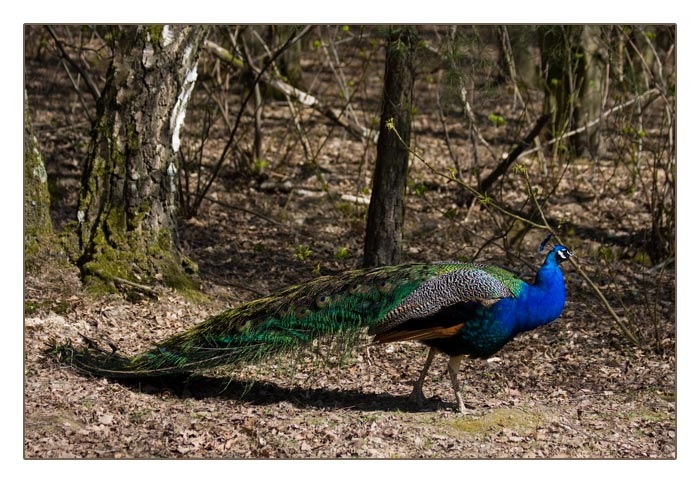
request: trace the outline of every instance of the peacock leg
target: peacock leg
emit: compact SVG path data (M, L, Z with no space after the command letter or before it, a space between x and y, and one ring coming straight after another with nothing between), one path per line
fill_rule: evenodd
M448 364L448 371L452 384L453 389L455 393L456 398L458 407L460 413L464 414L467 412L461 394L460 389L460 385L458 379L458 375L461 362L464 356L462 355L450 357Z
M432 363L436 350L431 346L426 361L419 377L415 384L411 394L410 394L409 398L415 401L420 404L426 400L422 389L425 378Z

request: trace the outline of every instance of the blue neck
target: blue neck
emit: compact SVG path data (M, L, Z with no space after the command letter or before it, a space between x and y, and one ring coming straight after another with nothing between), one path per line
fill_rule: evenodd
M526 286L517 299L517 305L515 325L515 332L518 333L530 330L553 321L559 317L564 307L566 292L563 275L556 260L555 251L551 250L537 274L534 284Z

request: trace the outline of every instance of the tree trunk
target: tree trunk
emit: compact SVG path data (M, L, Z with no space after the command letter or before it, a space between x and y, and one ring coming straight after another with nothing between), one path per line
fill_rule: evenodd
M554 138L570 130L574 130L600 117L605 78L604 65L604 49L601 43L600 26L575 26L546 26L540 28L541 53L545 84L545 112L552 112L552 119L548 136ZM597 155L599 140L598 132L599 126L595 126L574 137L571 142L575 155L580 156L587 151L592 157Z
M527 88L533 88L537 86L539 78L537 68L538 63L537 54L537 39L535 27L530 25L512 25L506 27L510 44L512 57L513 67L517 76L517 83ZM504 52L502 46L500 56L500 62L503 67L504 72L508 73L507 59L508 53Z
M301 63L302 47L303 42L297 42L288 47L280 56L278 62L279 73L286 79L287 83L300 90L307 90L307 87L303 80ZM295 25L273 25L275 41L274 45L278 46L282 45L301 28Z
M41 266L42 256L50 252L48 248L55 240L50 214L50 197L47 180L47 174L37 140L33 133L26 91L24 97L24 177L23 183L24 189L23 204L25 268L32 270Z
M548 132L549 139L554 138L567 131L571 123L573 108L570 101L575 88L571 85L573 78L571 74L572 64L571 39L570 26L558 26L553 25L539 27L540 49L542 59L541 64L543 72L545 99L544 111L553 113Z
M602 44L601 27L593 25L584 25L580 33L578 51L581 59L578 65L579 69L578 75L582 78L580 91L574 106L574 128L579 128L599 118L601 114L606 74L605 69L607 53L607 48ZM587 153L592 159L597 157L600 141L599 131L601 124L596 124L575 136L573 140L577 157Z
M84 280L91 287L113 290L115 279L144 283L162 283L180 289L196 288L196 266L180 254L176 229L177 191L177 155L186 107L196 79L198 53L207 27L178 26L126 26L119 29L113 60L108 72L105 87L98 102L90 152L84 171L78 215L80 248L82 253L79 263Z
M417 41L417 33L413 27L392 28L387 40L383 101L383 105L377 151L377 160L374 173L372 193L368 213L364 253L364 266L373 266L399 263L401 256L402 232L404 213L404 198L408 167L409 152L395 133L386 127L387 122L392 119L396 130L406 144L410 145L413 98L414 71L413 66Z

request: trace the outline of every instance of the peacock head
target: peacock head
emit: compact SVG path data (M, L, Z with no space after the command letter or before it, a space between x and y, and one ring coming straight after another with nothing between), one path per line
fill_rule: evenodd
M547 257L547 261L552 260L559 264L567 260L571 257L572 253L569 249L562 245L557 244L552 248ZM543 241L540 246L540 252L542 252L552 236L551 232Z
M572 254L569 249L562 245L555 245L550 253L553 254L555 262L559 264L569 259Z

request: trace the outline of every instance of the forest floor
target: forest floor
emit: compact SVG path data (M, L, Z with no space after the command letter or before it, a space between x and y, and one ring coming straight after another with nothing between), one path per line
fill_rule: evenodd
M266 112L266 176L241 176L231 167L219 178L198 216L181 222L181 241L185 254L199 265L203 297L196 299L159 287L157 297L94 296L83 290L78 271L64 253L24 276L24 457L28 458L676 458L675 266L660 271L641 261L639 235L649 223L642 192L630 190L630 178L603 155L595 168L585 159L572 164L544 208L551 217L568 221L564 237L580 263L620 312L624 303L628 322L635 323L647 345L636 349L621 336L600 302L570 265L563 265L569 296L562 316L554 323L518 337L490 360L466 360L460 373L468 414L458 414L445 370L447 358L437 357L424 386L429 402L420 408L407 399L428 350L412 342L362 346L343 356L329 356L323 345L300 354L279 357L264 364L182 378L126 383L83 375L48 358L44 352L50 340L81 342L80 334L115 343L123 353L135 353L230 306L322 274L358 267L362 258L365 204L339 200L339 194L366 198L371 176L372 147L353 140L338 127L310 169L297 147L287 156L286 102L272 101ZM530 281L542 257L536 250L543 235L533 231L504 251L502 238L494 244L493 212L459 205L456 187L432 175L418 160L412 160L405 231L405 261L476 259L508 265ZM60 79L60 66L29 62L27 84L34 125L52 179L53 213L59 232L74 215L81 163L88 141L85 122L54 98L72 95L66 82L46 89L38 79ZM445 170L451 166L441 131L433 118L418 112L415 124L416 147L424 157ZM515 176L511 175L494 196L510 206L521 206L528 198ZM493 125L483 132L494 148L507 153L515 135ZM492 99L510 123L508 98ZM326 120L307 114L318 130L332 131ZM535 157L522 160L535 173L541 169ZM309 139L315 146L324 141L310 128ZM330 194L322 189L319 174L331 188ZM459 139L468 154L469 142Z

